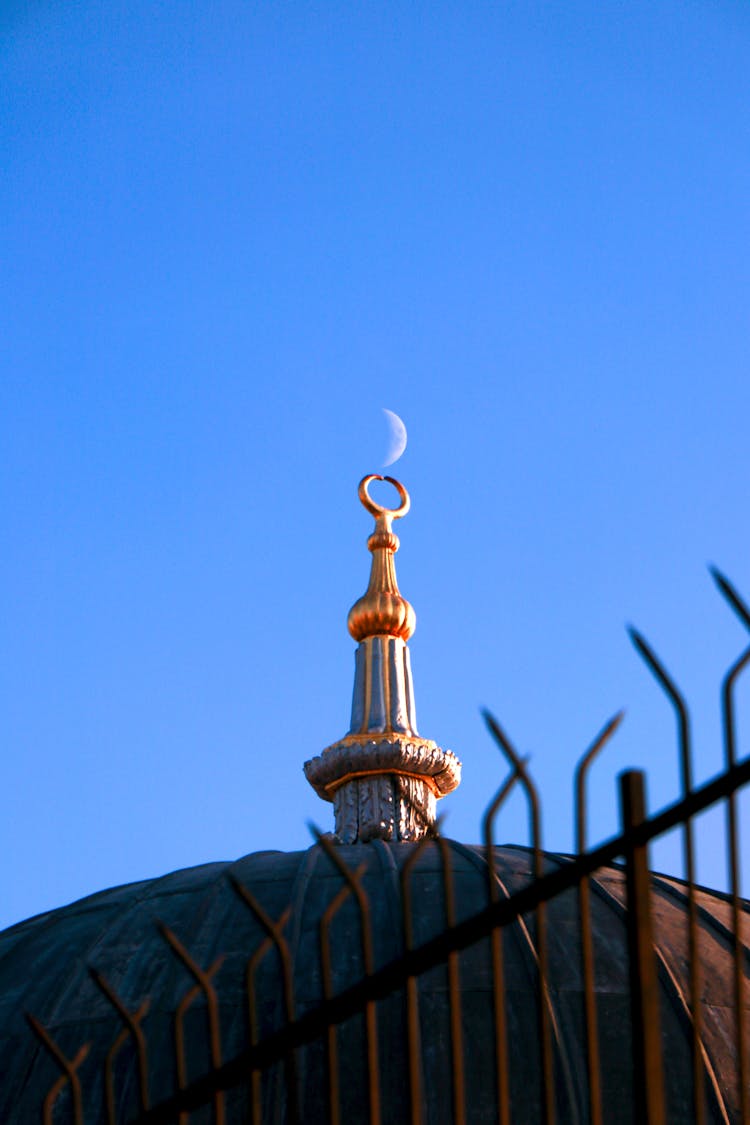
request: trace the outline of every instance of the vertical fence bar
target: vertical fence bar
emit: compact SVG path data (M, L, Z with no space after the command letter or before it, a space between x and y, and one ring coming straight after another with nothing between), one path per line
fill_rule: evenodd
M739 828L737 794L734 790L726 800L729 878L732 907L733 963L733 991L734 995L738 1098L741 1125L750 1125L750 1063L746 1053L745 968L745 948L743 940L743 912L741 906L741 875L738 838ZM750 648L747 648L727 671L722 686L722 711L725 751L725 765L728 770L737 763L736 745L736 726L734 714L734 691L737 679L750 662ZM728 579L712 566L711 573L720 591L746 628L750 630L750 609Z
M409 975L406 981L407 1040L409 1077L410 1113L411 1125L422 1125L423 1117L421 1057L421 1042L419 1016L418 983L415 975ZM402 908L402 919L405 951L410 952L414 947L414 918L410 877L419 857L432 840L431 836L425 835L412 849L401 870L400 877ZM438 835L441 817L437 817L433 832Z
M503 927L493 926L490 937L493 986L493 998L498 1125L510 1125L510 1107L506 1003L504 967ZM488 884L488 896L491 904L498 900L499 887L495 869L493 832L495 817L520 777L514 769L497 792L485 811L483 819L483 835Z
M601 1078L595 988L595 963L590 908L590 878L583 876L579 885L579 910L586 1038L587 1064L589 1088L589 1104L591 1125L602 1125ZM605 726L577 764L575 778L575 802L576 850L579 855L585 851L587 822L586 779L591 765L621 722L624 714L621 710Z
M419 1007L419 989L416 975L409 975L405 981L407 1047L409 1083L409 1105L411 1125L422 1125L424 1117L421 1042ZM420 809L415 808L416 819L420 822L423 833L405 861L400 872L401 908L404 948L407 953L414 948L414 916L410 877L418 859L428 845L439 837L443 815L438 815L433 822L427 821ZM406 795L403 779L397 779L400 796Z
M116 1118L114 1082L114 1065L117 1054L129 1037L133 1040L136 1050L139 1083L138 1084L140 1113L144 1113L149 1108L147 1051L145 1038L141 1025L150 1007L150 1001L147 997L135 1012L131 1013L101 972L89 965L89 973L92 979L116 1010L125 1025L106 1056L104 1080L106 1105L109 1125L115 1125Z
M746 1016L744 1002L745 982L743 928L743 912L741 906L741 875L739 854L737 792L733 791L728 797L726 809L727 815L728 861L732 916L733 972L738 1093L741 1124L746 1125L750 1122L750 1078L745 1046L746 1030ZM734 663L726 674L722 687L722 705L726 768L730 770L736 763L736 739L733 696L734 686L739 675L750 662L750 648L747 648Z
M702 1040L701 974L698 953L697 901L695 891L695 868L692 818L688 816L684 820L682 829L684 862L688 904L688 970L690 985L694 1123L702 1125L705 1119L705 1080ZM682 795L688 797L693 790L690 729L687 707L676 686L650 646L637 630L630 626L629 631L632 642L647 664L674 707L677 716Z
M333 961L331 953L330 926L335 915L352 892L350 885L344 884L331 901L321 917L319 924L323 997L327 1001L333 997ZM337 1037L337 1024L329 1023L326 1028L327 1034L328 1083L329 1095L330 1125L340 1125L341 1118L340 1105L340 1088ZM366 870L366 864L362 863L354 873L353 878L358 881L363 877Z
M184 1016L188 1009L201 993L199 988L196 984L183 996L174 1013L173 1034L176 1061L177 1083L179 1091L184 1090L188 1084L187 1061L185 1046ZM178 1119L178 1125L188 1125L189 1118L187 1112L180 1112Z
M196 997L202 993L206 1001L211 1065L213 1070L218 1070L222 1062L220 1034L219 1001L212 979L224 962L224 955L220 955L206 971L202 970L189 954L186 948L170 928L163 923L158 923L158 929L171 948L196 982L194 987L188 992L175 1013L175 1040L178 1053L178 1069L180 1064L180 1055L182 1055L183 1069L186 1065L183 1019L186 1010ZM223 1091L217 1089L214 1094L213 1101L215 1125L225 1125L225 1108ZM186 1071L180 1078L183 1088L186 1083Z
M651 917L651 888L647 846L630 846L625 853L626 869L627 907L626 920L628 945L632 1036L634 1125L665 1125L665 1115L659 1001L656 960ZM645 820L645 776L642 771L628 770L620 775L621 816L623 833L631 831Z
M273 921L253 894L232 875L229 882L240 898L250 909L275 947L281 966L285 1020L288 1027L294 1020L294 996L292 960L288 944L283 935L283 931L291 915L291 907L286 908L277 923ZM285 1080L290 1121L292 1125L296 1125L299 1117L295 1052L291 1051L284 1061Z
M359 878L349 869L337 851L336 846L317 829L311 826L314 837L343 877L351 890L357 902L360 915L361 945L365 978L371 976L374 971L374 953L371 923L371 911L368 897ZM365 1016L368 1068L368 1100L370 1125L380 1125L381 1116L377 1030L377 1009L374 1001L367 1001L365 1008Z
M465 1081L463 1051L462 1014L460 983L459 954L453 950L448 956L449 1009L450 1023L453 1090L453 1117L454 1125L465 1125ZM455 904L455 897L449 845L443 837L439 837L437 842L440 850L442 864L444 897L447 928L452 928L456 923Z
M54 1106L57 1098L66 1084L70 1083L75 1125L83 1125L83 1103L81 1086L77 1071L89 1052L91 1044L87 1043L82 1046L72 1060L67 1058L50 1034L32 1014L26 1012L26 1019L37 1036L57 1062L63 1073L55 1082L46 1095L43 1105L43 1125L53 1125Z
M546 920L546 902L541 902L535 910L536 932L536 950L539 980L538 1011L542 1080L542 1111L544 1125L555 1125L555 1111L554 1060L553 1056L549 1006L550 1002ZM536 788L527 771L524 758L519 755L493 715L488 710L483 710L483 716L490 732L515 770L526 793L529 805L531 834L534 860L534 879L540 879L544 872L541 838L541 813L539 797Z
M251 1046L257 1046L260 1038L260 1034L255 979L256 973L260 964L273 945L272 937L266 937L254 951L246 964L245 977L248 1025ZM262 1071L255 1067L251 1067L249 1075L250 1083L250 1117L252 1125L262 1125L262 1086L263 1076Z

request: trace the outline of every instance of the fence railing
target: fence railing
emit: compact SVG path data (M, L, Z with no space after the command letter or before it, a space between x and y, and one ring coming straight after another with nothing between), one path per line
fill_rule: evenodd
M509 773L484 813L482 847L468 856L484 890L467 915L465 893L457 887L467 849L439 835L401 848L397 874L401 929L399 953L385 960L377 949L366 844L340 849L329 837L314 832L336 888L316 921L320 987L316 1003L297 1004L290 908L272 919L251 888L234 880L238 903L249 911L264 937L248 957L245 976L245 1045L226 1059L222 1053L222 1001L215 983L222 957L203 969L171 929L160 927L166 948L193 981L171 1018L176 1089L152 1102L150 1094L149 999L130 1008L94 967L91 978L117 1014L120 1028L109 1047L88 1042L69 1058L44 1026L30 1014L29 1024L60 1070L41 1107L42 1120L148 1125L180 1122L352 1121L342 1099L358 1097L357 1121L462 1122L590 1121L592 1125L629 1118L641 1125L661 1125L668 1121L750 1123L750 1088L748 904L741 896L739 792L750 783L750 756L738 761L734 694L741 674L750 662L750 646L732 663L721 684L724 768L711 782L694 786L689 711L674 681L643 637L631 630L632 641L675 712L682 793L669 807L648 816L643 772L631 769L620 776L620 832L592 849L587 842L587 781L589 769L620 723L621 715L612 718L579 761L575 779L576 856L551 858L541 851L540 800L526 763L492 714L484 714L488 727L509 765ZM609 906L622 912L630 1028L614 1040L597 974L604 957L621 955L603 948L591 920L602 894L602 871L612 883ZM535 1000L533 1045L537 1089L529 1092L528 1114L518 1089L518 1001L508 969L509 935L522 927ZM529 876L507 889L494 843L496 818L516 785L526 794L530 823ZM725 804L728 893L711 895L695 883L694 817L721 803ZM574 996L581 1010L566 1017L581 1027L582 1060L568 1062L560 1017L559 928L570 920L562 904L575 902L576 933L565 948L576 962ZM675 1111L671 1055L664 1060L666 980L689 1047L688 1089ZM654 906L656 889L680 895L685 932L671 964L660 952ZM657 880L649 871L648 845L674 828L682 834L685 880ZM196 1003L203 1008L208 1070L190 1078L187 1020ZM278 966L273 990L282 1017L270 1029L264 1019L258 973L272 953ZM473 950L484 993L481 1037L466 1006L466 955ZM719 1018L705 991L717 973L723 978L720 1058L706 1026ZM717 587L750 631L750 610L730 583L716 572ZM92 1053L99 1053L98 1105L86 1101L84 1074ZM359 965L359 979L337 989L337 960L343 951ZM398 1090L383 1079L390 1041L403 1062ZM436 1110L430 1100L431 1066L445 1072L446 1101ZM421 917L433 908L438 883L443 924L421 939ZM630 1053L621 1086L613 1088L610 1061L625 1042ZM429 896L414 887L428 860L438 875ZM446 1025L432 1045L427 1003ZM312 1083L320 1088L314 1115L302 1105ZM426 987L440 973L440 1009ZM706 960L709 920L718 953ZM346 944L333 935L347 910ZM359 1030L342 1044L342 1033L355 1024ZM550 962L550 938L554 939L557 970ZM721 915L709 919L710 902ZM363 1055L355 1068L351 1052ZM559 918L550 930L551 911Z

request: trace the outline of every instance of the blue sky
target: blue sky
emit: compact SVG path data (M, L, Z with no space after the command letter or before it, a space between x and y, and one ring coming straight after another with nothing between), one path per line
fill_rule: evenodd
M418 611L412 650L420 730L463 758L464 785L443 804L448 835L477 842L482 810L506 772L480 721L479 705L491 707L530 762L543 798L545 845L570 849L574 763L606 718L625 705L628 718L592 776L591 836L600 839L617 829L616 773L629 765L647 767L651 807L667 804L679 791L673 715L627 640L624 622L640 626L693 702L696 773L703 780L721 768L718 681L746 638L711 586L705 563L716 561L750 598L749 467L750 10L743 2L307 4L5 3L0 14L0 426L4 645L1 672L3 925L107 886L260 849L307 847L309 819L328 829L333 818L303 779L301 763L347 731L353 664L345 614L367 584L369 520L355 497L358 478L381 467L387 443L382 406L405 418L410 445L394 469L413 495L397 561L402 590ZM698 878L715 886L725 879L719 820L703 823ZM527 813L518 793L498 825L498 839L525 842ZM654 865L680 872L678 840L657 848Z

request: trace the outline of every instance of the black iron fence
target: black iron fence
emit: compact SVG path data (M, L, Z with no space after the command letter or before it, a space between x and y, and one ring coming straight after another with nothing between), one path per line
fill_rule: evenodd
M263 938L247 956L243 988L244 1045L227 1056L223 1037L222 1000L216 981L222 957L203 968L171 929L161 926L166 952L182 965L191 983L170 1017L175 1092L153 1096L149 999L130 1007L94 967L90 976L117 1016L120 1029L109 1045L89 1043L68 1054L31 1014L29 1024L60 1070L41 1107L42 1121L106 1122L110 1125L164 1125L168 1122L370 1122L500 1122L607 1122L627 1120L650 1125L671 1121L750 1123L750 905L741 897L738 795L750 782L750 757L738 760L734 697L741 672L750 664L750 645L729 668L722 683L723 770L713 781L694 786L688 708L668 672L643 637L633 631L632 640L675 712L682 787L678 800L655 815L646 815L645 774L635 769L620 775L620 832L589 849L586 825L587 772L621 721L615 715L581 759L576 770L576 856L550 858L541 849L540 802L526 764L492 714L484 714L488 727L509 765L509 773L484 814L482 847L471 851L438 835L400 848L394 869L401 930L397 955L384 958L379 947L372 888L368 883L369 844L340 849L328 836L315 835L331 876L331 895L312 921L316 930L318 998L301 1003L289 931L291 908L272 918L253 889L234 880L238 904L249 911ZM529 802L531 846L524 854L528 872L509 891L494 843L495 818L516 784ZM718 804L724 804L728 893L711 893L695 883L694 817ZM678 881L652 875L647 861L650 842L677 828L682 836L685 879ZM534 1012L518 1014L517 965L510 975L508 934L521 924L527 937ZM591 914L600 908L602 872L608 872L608 896L622 914L623 949L604 948ZM618 984L602 980L602 961L625 964L628 1016L612 1015ZM423 890L427 860L439 872L441 924L425 938L423 918L434 913L435 889ZM750 610L727 580L716 573L718 588L750 631ZM684 931L677 939L664 921L666 892L679 898ZM457 888L461 863L484 888L468 913L466 894ZM675 1079L679 1053L667 1027L668 1017L685 1033L687 1069ZM580 1059L564 1062L565 1021L579 1029ZM342 958L357 965L357 979L337 988ZM200 1019L203 1063L196 1078L195 1016ZM664 981L668 976L676 1014L665 1014ZM674 941L671 960L658 952L665 933ZM562 937L571 920L561 904L574 902L575 930ZM562 1003L560 973L574 981ZM440 1007L425 985L439 979ZM346 913L345 941L334 931ZM274 977L269 987L266 969L272 960ZM481 996L481 1011L466 988ZM268 1023L269 994L275 1014ZM524 1086L519 1073L535 1076ZM661 902L655 918L655 886Z

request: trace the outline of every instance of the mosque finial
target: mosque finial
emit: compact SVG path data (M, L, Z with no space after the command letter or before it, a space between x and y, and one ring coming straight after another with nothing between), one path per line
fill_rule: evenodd
M458 787L462 767L455 755L418 735L408 642L417 624L414 610L398 589L394 560L400 541L392 530L392 521L405 516L410 506L409 494L401 483L393 478L370 474L359 483L359 499L375 520L375 528L367 543L372 555L370 580L366 593L355 603L348 615L349 632L359 643L355 655L355 678L350 731L342 739L305 764L305 775L320 797L334 803L337 839L342 843L365 842L372 839L414 841L434 831L436 800ZM374 502L368 490L373 480L387 481L397 489L400 505L392 510Z
M357 642L376 635L390 635L406 641L413 635L416 625L416 616L410 603L400 595L396 578L394 556L400 545L399 538L392 532L392 521L406 515L410 507L410 497L403 485L394 478L371 474L362 479L359 486L359 498L368 512L376 518L375 530L368 540L368 548L373 554L370 579L367 591L351 608L348 618L348 630ZM397 509L387 509L372 500L367 488L373 480L387 481L397 489L401 503Z

